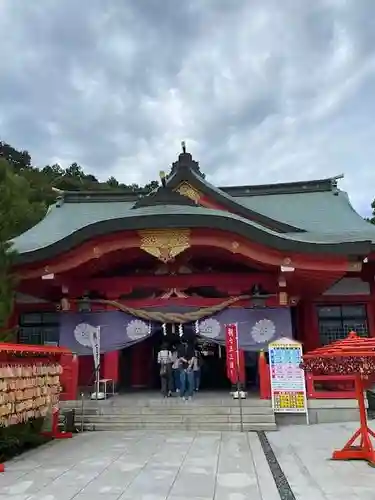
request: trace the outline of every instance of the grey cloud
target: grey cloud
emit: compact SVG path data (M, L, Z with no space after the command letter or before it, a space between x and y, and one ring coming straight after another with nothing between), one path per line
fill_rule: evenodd
M375 174L372 168L375 100L373 85L375 61L375 3L371 0L252 0L192 0L181 2L173 0L133 0L126 2L111 0L66 0L62 2L3 0L0 13L0 114L1 138L20 148L27 148L37 163L43 165L57 159L64 164L75 160L102 179L114 175L124 182L147 182L174 160L181 140L185 139L211 180L221 184L272 182L322 177L345 172L343 187L349 190L356 208L366 214L374 196Z

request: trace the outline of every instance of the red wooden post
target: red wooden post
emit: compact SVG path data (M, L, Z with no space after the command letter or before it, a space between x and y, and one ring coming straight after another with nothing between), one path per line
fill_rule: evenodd
M62 401L73 400L77 400L78 386L78 359L77 355L73 354L67 354L61 356L60 363L63 369L63 372L60 378L64 391L61 393L60 398Z
M103 362L104 366L103 367L102 375L104 379L112 379L115 384L118 382L119 374L119 355L120 351L116 350L117 351L106 352L103 356Z
M259 379L260 391L260 399L271 399L271 383L268 363L267 363L264 351L260 351L259 355L258 368Z
M58 408L53 408L52 415L52 430L43 432L42 433L44 436L49 437L53 439L63 439L72 438L73 434L70 432L60 432L59 427L59 416L60 412Z
M319 337L319 331L317 315L315 304L308 300L299 302L297 307L299 310L299 327L302 330L299 334L298 338L302 341L303 345L304 352L307 352L319 346L320 342Z
M359 407L360 419L360 427L354 434L341 450L337 450L333 452L332 459L337 460L350 460L357 459L366 460L371 466L375 467L375 452L370 438L375 438L375 434L368 426L366 410L364 398L364 389L361 375L356 375L356 393ZM354 445L355 441L360 437L360 445Z

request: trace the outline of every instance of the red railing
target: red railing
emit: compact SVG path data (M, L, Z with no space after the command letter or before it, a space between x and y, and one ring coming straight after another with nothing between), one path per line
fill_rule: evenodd
M306 376L306 390L308 399L356 399L355 384L355 376L351 375L314 375L309 372Z

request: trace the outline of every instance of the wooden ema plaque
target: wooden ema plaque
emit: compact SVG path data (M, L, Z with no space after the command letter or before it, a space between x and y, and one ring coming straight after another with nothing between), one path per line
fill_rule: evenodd
M60 363L61 356L65 354L72 354L69 350L58 347L40 346L0 343L0 427L6 427L26 422L31 419L42 417L46 417L50 409L52 414L51 427L48 432L42 432L47 436L54 439L72 438L72 433L60 432L58 423L59 417L59 396L61 388L60 379L63 369ZM4 464L0 464L0 473L4 471Z
M375 374L375 338L364 338L357 336L356 332L351 332L346 339L319 348L304 355L302 366L305 371L310 372L316 375L353 375L355 378L355 389L359 407L360 419L360 427L349 440L341 450L337 450L333 452L332 459L337 460L366 460L370 466L375 467L375 456L374 447L371 438L375 439L375 433L368 426L364 395L364 381ZM359 439L359 444L355 445L356 439Z

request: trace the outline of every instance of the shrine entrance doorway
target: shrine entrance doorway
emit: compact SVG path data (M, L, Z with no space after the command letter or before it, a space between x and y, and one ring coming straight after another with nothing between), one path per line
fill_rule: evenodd
M119 388L121 392L144 390L160 390L160 384L159 367L157 363L157 355L164 342L169 350L173 351L178 348L182 340L178 329L175 325L167 324L156 329L153 335L143 341L121 350L119 368ZM185 324L183 338L195 348L201 361L201 380L200 389L204 391L230 390L230 383L226 374L226 352L225 347L209 340L196 336L193 326Z
M179 333L175 326L169 323L163 327L157 328L152 336L143 341L124 349L120 352L119 375L119 388L121 392L153 390L158 391L160 387L159 367L157 363L157 355L164 342L170 351L177 349L181 341ZM196 336L192 326L186 325L184 329L184 338L195 347L201 362L201 376L200 391L230 391L231 385L226 373L226 347L205 338ZM251 392L257 391L259 387L258 370L258 352L245 352L245 359L246 387Z

